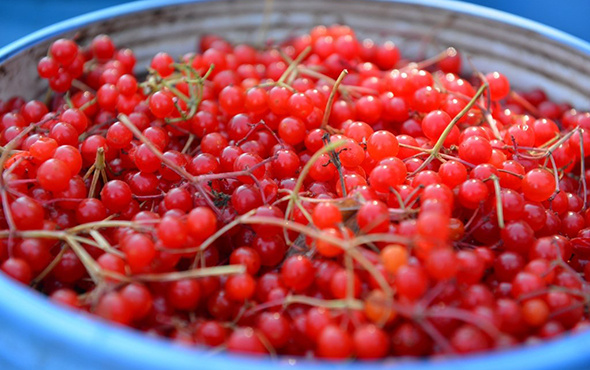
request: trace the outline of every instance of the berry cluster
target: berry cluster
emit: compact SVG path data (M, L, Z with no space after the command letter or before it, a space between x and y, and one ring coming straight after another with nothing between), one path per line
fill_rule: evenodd
M317 26L306 34L265 49L229 42L213 34L200 38L200 50L175 59L163 51L153 57L146 78L133 74L136 59L130 49L117 49L109 36L99 35L85 48L68 39L56 40L38 64L39 75L49 81L50 93L46 102L16 97L1 103L0 269L9 276L49 296L51 300L145 332L190 345L220 346L228 351L341 358L376 359L391 356L425 356L482 351L529 343L589 327L590 235L586 162L590 147L590 114L550 101L542 90L517 93L502 72L462 74L461 55L451 47L425 61L404 60L396 44L359 40L349 26Z

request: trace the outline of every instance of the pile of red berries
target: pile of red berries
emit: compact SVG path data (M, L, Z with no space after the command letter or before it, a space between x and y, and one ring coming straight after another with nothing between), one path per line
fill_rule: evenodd
M590 146L590 114L549 100L542 90L516 93L502 72L462 74L461 55L452 47L424 61L405 61L395 43L359 40L348 26L315 27L310 33L261 50L245 44L233 45L218 36L201 37L200 50L175 59L163 51L154 56L146 76L134 75L135 57L130 49L117 49L110 37L100 34L85 48L70 40L56 40L38 64L39 75L48 80L50 91L46 102L16 97L1 103L0 268L7 275L49 296L51 300L120 324L189 345L219 346L227 351L336 358L376 359L392 356L428 356L489 350L534 342L589 327L590 235L586 162Z

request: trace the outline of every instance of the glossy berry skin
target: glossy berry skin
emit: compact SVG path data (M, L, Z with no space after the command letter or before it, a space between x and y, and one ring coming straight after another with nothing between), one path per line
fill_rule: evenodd
M70 65L76 57L78 52L78 47L74 41L66 39L58 39L51 44L50 51L51 57L57 61L60 65L66 66Z
M151 62L150 67L156 70L160 76L165 77L171 74L174 70L171 64L174 62L173 58L168 54L164 52L160 52L153 57ZM96 50L96 44L95 47Z
M101 199L103 203L108 210L115 211L121 211L128 205L132 198L132 194L130 189L127 184L120 180L112 180L106 184L101 191Z
M548 170L540 169L534 169L526 173L523 179L522 186L523 192L526 198L530 200L539 202L547 200L555 191L555 180L552 174Z
M66 288L62 288L54 291L50 296L51 300L66 307L75 308L79 308L80 305L78 297L75 291Z
M231 253L230 258L230 264L237 265L242 265L246 267L246 272L254 276L259 270L261 266L261 261L260 256L257 251L249 247L244 246L236 249Z
M16 199L10 206L13 220L17 229L22 230L28 230L41 229L43 225L43 221L45 214L43 207L38 202L31 198L26 196L23 196Z
M134 233L123 238L120 242L120 246L122 251L126 256L128 264L133 271L140 271L149 265L156 256L156 250L153 241L148 237L142 234Z
M353 339L355 351L358 358L365 360L383 358L389 353L390 341L385 331L374 325L369 324L358 328L354 331Z
M450 160L440 165L438 173L441 178L441 181L449 187L453 188L465 181L467 178L467 170L463 164L454 160Z
M47 79L51 78L56 76L59 70L59 65L57 61L51 57L47 56L40 59L37 66L37 70L40 77Z
M258 335L253 329L248 327L249 328L238 328L232 333L228 339L227 343L227 347L230 352L243 353L251 355L259 355L267 353L267 351L263 344Z
M217 228L217 221L216 216L213 211L209 208L205 207L198 207L192 209L188 215L187 224L188 232L194 237L198 240L205 240L215 232Z
M32 278L32 272L30 267L26 261L22 259L16 258L9 258L4 261L0 266L0 270L7 275L13 279L23 284L28 285Z
M386 205L382 202L378 201L371 201L364 204L359 210L356 217L359 228L365 232L371 232L375 233L379 232L383 232L388 229L389 221L389 216Z
M99 200L94 198L87 198L78 203L76 210L76 218L79 223L96 222L102 220L107 216L107 212L106 208L103 203Z
M71 175L77 174L80 172L83 164L81 155L78 149L72 146L68 145L62 145L57 147L53 155L53 158L58 159L65 163L69 167Z
M169 114L174 110L174 105L173 101L171 97L161 92L155 92L151 97L149 101L150 110L156 117L161 118L165 117Z
M251 275L247 274L241 274L237 275L233 275L227 279L225 288L228 298L232 300L240 302L246 300L250 298L254 295L255 291L255 280Z
M354 347L354 344L348 333L336 326L330 325L323 329L317 340L317 355L322 358L333 359L341 359L349 357Z
M487 187L482 181L475 179L470 179L461 184L459 190L459 200L464 207L471 209L477 208L480 203L486 200L489 194L489 191Z
M441 134L451 121L451 117L445 112L440 110L436 110L428 113L422 120L421 126L423 132L426 137L434 142L436 141Z
M391 189L403 184L405 181L407 174L406 168L402 161L394 157L392 157L381 161L381 164L373 168L369 176L369 183L374 187L376 191L383 193L388 193Z
M165 215L157 226L157 235L164 246L170 249L180 249L186 244L187 240L188 229L186 223L181 219L175 215Z
M200 297L200 285L198 281L194 279L187 279L183 280L179 280L172 283L169 288L167 298L170 303L175 309L189 311L195 310L199 303Z
M409 254L407 250L403 245L392 244L387 246L381 251L380 256L386 270L394 275L398 271L400 267L407 265L409 257Z
M496 101L505 98L508 94L510 90L510 85L508 80L506 76L498 72L493 72L486 75L485 77L488 82L489 86L489 90L491 99Z
M94 37L91 44L91 48L94 55L97 59L103 60L107 60L113 57L115 50L115 46L113 42L109 36L102 34L103 35L98 35Z
M69 180L71 177L70 170L66 163L58 159L47 159L39 168L37 172L37 179L39 183L44 189L55 192L66 190L68 185Z
M323 256L328 257L335 257L341 255L344 251L342 245L337 244L331 242L324 239L319 239L315 241L315 245L318 253ZM333 237L337 239L343 239L352 236L352 232L347 228L343 233L339 228L333 227L327 227L322 230L323 235L330 237Z
M312 214L312 218L314 223L318 228L323 229L336 226L342 221L342 215L340 209L336 206L332 204L326 203L321 203L316 205L314 209Z
M377 131L370 135L367 141L367 152L373 159L377 160L381 160L388 157L392 157L398 154L399 148L399 144L396 137L389 132L385 131Z
M286 259L281 269L281 276L286 286L296 292L304 292L313 282L315 270L311 261L303 256L293 256Z
M459 157L464 160L475 165L487 162L490 158L492 154L492 148L490 142L484 138L477 136L473 136L469 137L462 142L459 147Z
M400 295L401 295L411 300L414 300L422 296L425 292L427 288L427 277L422 269L412 266L401 266L396 272L396 287Z

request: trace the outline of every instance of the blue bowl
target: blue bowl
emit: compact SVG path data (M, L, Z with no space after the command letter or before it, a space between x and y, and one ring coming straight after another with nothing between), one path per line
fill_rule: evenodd
M222 353L212 354L202 349L184 347L128 329L114 326L84 314L56 306L39 294L0 275L0 369L217 369L268 370L300 368L323 370L334 368L357 370L396 368L405 369L586 369L590 363L590 332L566 335L558 339L514 349L453 358L424 360L392 359L381 362L332 363L314 360L282 358L277 359L246 357ZM465 3L429 0L409 1L298 0L275 2L269 35L279 39L299 30L306 30L316 24L342 22L350 25L362 36L395 39L409 56L417 56L424 49L415 46L416 41L433 34L433 25L443 26L436 29L432 51L441 46L455 46L470 57L481 71L495 69L505 72L515 84L524 87L543 87L555 98L562 98L580 107L587 107L590 94L590 45L578 39L537 23L504 13ZM138 58L138 68L144 67L155 52L164 50L178 55L195 47L196 35L215 32L238 42L255 40L265 0L242 1L222 0L217 1L157 0L131 3L88 14L51 26L0 49L0 99L18 94L31 99L42 95L45 85L35 74L36 62L55 38L77 36L87 40L99 33L109 33L118 45L133 47Z

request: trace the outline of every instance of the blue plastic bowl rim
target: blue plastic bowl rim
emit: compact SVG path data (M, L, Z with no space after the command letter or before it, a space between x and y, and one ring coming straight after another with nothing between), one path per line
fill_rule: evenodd
M338 364L317 360L281 358L277 359L247 357L230 354L211 354L205 350L184 348L163 339L151 338L135 331L118 327L55 305L29 288L16 283L0 274L0 290L4 297L0 306L0 317L11 320L9 325L36 332L34 337L43 339L50 343L58 343L73 350L75 354L89 359L107 359L112 368L165 369L216 369L267 370L304 365L308 370L325 370L334 367L353 370L371 370L389 368L404 370L427 369L431 370L484 369L526 369L587 368L590 361L590 332L567 334L558 339L530 346L523 346L512 349L453 358L421 360L389 360L382 362L351 362ZM115 6L82 15L44 28L20 39L0 49L0 63L38 43L89 24L133 13L170 6L211 1L217 0L143 0ZM590 44L578 38L543 24L504 12L458 1L440 0L360 0L386 3L395 2L420 5L457 12L511 25L538 33L554 41L569 46L590 56Z

